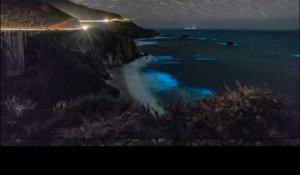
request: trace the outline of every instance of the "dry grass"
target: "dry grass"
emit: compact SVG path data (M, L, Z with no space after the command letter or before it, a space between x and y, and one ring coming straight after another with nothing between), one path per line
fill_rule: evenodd
M166 107L166 115L159 117L154 117L151 113L149 108L144 106L133 106L120 99L112 98L111 96L103 94L84 96L68 102L61 101L56 104L49 120L44 121L34 125L26 125L25 133L29 131L31 126L39 126L39 128L35 133L47 135L47 145L111 146L172 146L176 145L195 146L222 146L251 145L253 146L292 144L282 138L292 137L287 127L286 115L283 111L285 107L277 96L268 89L249 86L242 86L237 81L237 90L230 90L228 87L228 92L223 95L215 96L191 105L185 105L178 102L171 104ZM8 100L7 104L18 104L16 97ZM33 107L32 102L22 103L29 110ZM15 105L7 105L7 109L13 110ZM277 142L270 140L278 138Z

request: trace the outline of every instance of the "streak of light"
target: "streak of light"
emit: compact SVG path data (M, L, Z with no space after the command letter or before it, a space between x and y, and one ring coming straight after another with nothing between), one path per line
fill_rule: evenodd
M82 28L84 30L88 30L89 28L89 26L87 25L83 25Z
M117 22L129 22L130 20L126 18L122 19L109 19L95 20L80 20L81 23L102 23Z
M77 30L81 30L84 28L73 28L57 29L49 29L33 28L1 28L0 30L3 31L72 31Z

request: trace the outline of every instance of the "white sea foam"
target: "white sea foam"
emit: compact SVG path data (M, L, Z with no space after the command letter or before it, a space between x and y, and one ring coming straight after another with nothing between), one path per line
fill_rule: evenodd
M158 99L153 95L157 93L172 91L173 92L172 96L177 97L183 100L183 102L190 102L196 100L200 100L208 97L214 95L214 90L207 88L191 87L183 83L178 81L174 76L166 72L150 69L145 71L141 70L146 67L150 64L181 64L180 59L177 59L171 56L153 56L145 56L135 61L124 66L123 69L124 78L127 90L134 99L145 105L147 105L152 109L152 113L156 112L160 115L163 115L165 112L163 107L159 104Z
M195 39L200 40L207 40L207 38L203 37L199 38L195 38Z
M300 54L296 54L292 55L293 56L291 57L300 58Z
M127 89L131 96L137 101L145 105L149 105L153 110L152 112L154 113L156 111L159 115L163 115L165 111L164 110L153 95L147 88L144 82L144 78L141 73L141 69L145 67L150 63L156 60L157 59L152 56L146 56L124 66L123 69L124 78Z
M139 40L135 40L135 42L136 46L140 46L151 45L157 45L160 43L157 41L149 41Z
M194 60L201 61L215 61L215 59L206 57L206 56L200 54L196 54L194 57Z

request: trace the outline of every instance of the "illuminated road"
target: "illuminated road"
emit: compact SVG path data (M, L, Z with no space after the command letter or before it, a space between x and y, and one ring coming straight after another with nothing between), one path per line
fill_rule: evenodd
M66 28L62 29L44 28L1 28L0 30L3 31L69 31L82 30L86 30L91 26L87 25L82 25L82 27L78 28ZM130 20L126 18L122 19L111 19L93 20L81 20L78 22L83 23L102 23L119 22L129 22Z
M75 28L59 29L45 29L29 28L1 28L0 30L3 31L72 31L79 30L83 30L83 28Z
M80 20L81 23L103 23L118 22L129 22L130 20L126 18L124 19L110 19L96 20Z

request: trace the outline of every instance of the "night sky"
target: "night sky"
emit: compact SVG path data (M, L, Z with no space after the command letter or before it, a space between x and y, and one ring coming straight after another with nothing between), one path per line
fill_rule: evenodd
M299 0L71 0L74 2L83 4L93 8L97 8L108 11L117 13L129 18L139 25L150 28L182 28L195 26L201 28L235 29L299 29Z

